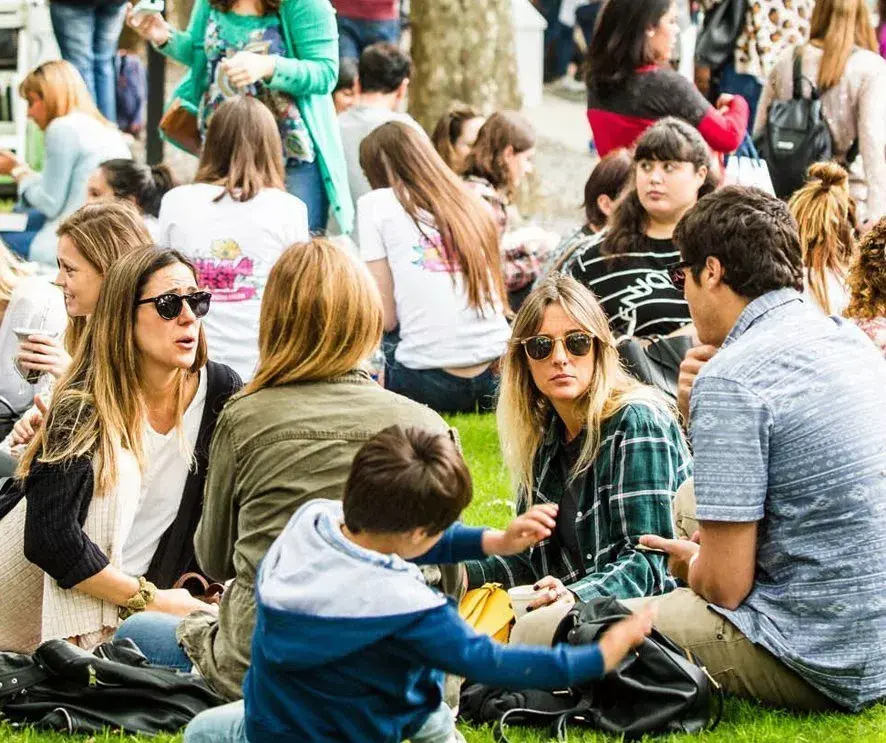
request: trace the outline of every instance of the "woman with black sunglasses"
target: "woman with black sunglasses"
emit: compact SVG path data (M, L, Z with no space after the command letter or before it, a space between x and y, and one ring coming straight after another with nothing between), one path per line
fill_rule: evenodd
M647 530L663 535L674 534L671 503L678 488L692 475L692 463L675 413L656 391L634 380L623 370L605 314L593 294L569 277L556 273L542 280L523 304L513 324L513 336L503 360L497 416L505 461L518 485L517 509L520 513L534 505L548 503L558 505L557 525L552 536L526 554L466 564L471 588L493 581L508 587L531 583L537 591L530 616L518 622L511 642L533 639L521 627L543 622L546 615L562 615L576 598L585 600L603 595L622 599L658 595L676 586L667 571L666 557L637 549L639 537Z
M0 650L25 649L44 639L66 638L87 649L112 634L121 616L144 610L183 615L206 607L184 590L170 589L180 575L195 569L193 537L201 512L209 444L221 407L242 384L237 374L226 366L208 362L202 319L210 309L211 294L198 289L194 267L176 250L149 248L132 252L115 262L105 277L98 303L68 373L57 386L44 424L23 455L17 474L18 501L12 509L8 498L0 522L0 627L19 626L15 640L0 639ZM22 583L25 595L34 598L33 611L22 612Z

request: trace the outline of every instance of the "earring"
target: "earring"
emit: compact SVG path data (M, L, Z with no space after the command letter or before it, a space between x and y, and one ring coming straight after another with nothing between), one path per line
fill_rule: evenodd
M646 31L647 35L649 38L653 38L656 34L656 31L652 29Z

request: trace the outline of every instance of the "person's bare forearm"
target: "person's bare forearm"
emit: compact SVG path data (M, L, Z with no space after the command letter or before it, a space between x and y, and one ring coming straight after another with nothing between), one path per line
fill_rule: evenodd
M118 606L122 606L139 591L139 580L124 573L115 567L108 565L98 573L76 585L76 589L93 597Z

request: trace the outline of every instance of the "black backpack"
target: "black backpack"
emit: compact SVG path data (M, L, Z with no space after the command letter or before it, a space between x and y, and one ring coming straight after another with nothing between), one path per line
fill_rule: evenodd
M772 101L767 116L766 127L757 140L756 144L762 158L767 162L775 191L778 197L786 199L804 185L808 168L814 163L833 160L834 147L832 134L823 115L820 91L813 83L802 75L802 46L795 51L793 70L793 98L786 100ZM857 140L848 153L847 163L851 163L858 154ZM808 98L803 96L803 84L804 80L811 90Z
M722 715L723 701L721 689L695 657L656 630L616 668L600 680L560 692L528 691L519 692L473 684L464 686L460 701L460 717L474 724L495 723L497 740L506 741L505 727L509 724L549 726L552 737L565 742L568 726L585 727L635 740L647 734L694 733L715 729ZM561 622L554 636L554 644L565 642L571 645L583 645L596 642L609 626L629 615L630 611L615 599L607 597L577 604Z
M62 640L51 640L41 645L31 656L6 652L0 653L0 719L15 724L29 724L65 733L102 733L107 727L134 734L175 733L201 712L224 703L200 677L150 665L132 640L119 640L101 645L91 654Z

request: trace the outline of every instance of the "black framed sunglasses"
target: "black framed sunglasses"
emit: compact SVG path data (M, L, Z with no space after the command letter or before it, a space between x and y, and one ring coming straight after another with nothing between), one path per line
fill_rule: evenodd
M557 342L562 341L567 352L572 355L578 357L586 356L590 352L593 345L594 335L584 331L573 331L562 337L554 337L546 335L537 335L520 341L528 357L533 360L540 361L547 359L552 355Z
M136 302L136 306L153 303L158 314L161 318L168 321L176 319L180 314L186 301L196 318L202 318L208 313L212 296L210 292L204 291L199 291L191 294L181 295L169 292L153 297L140 300Z
M678 291L683 292L685 287L686 275L686 269L693 265L691 262L685 261L680 261L668 265L667 268L668 275L671 282Z

